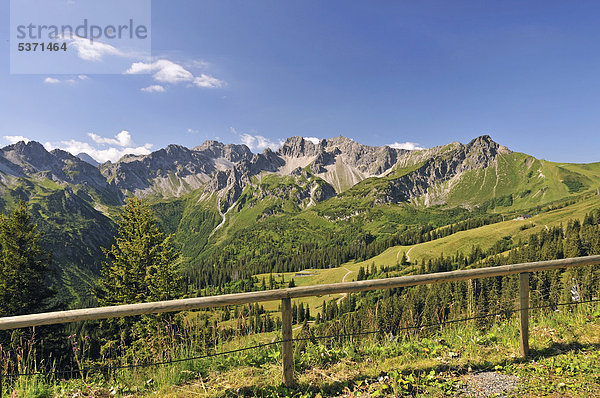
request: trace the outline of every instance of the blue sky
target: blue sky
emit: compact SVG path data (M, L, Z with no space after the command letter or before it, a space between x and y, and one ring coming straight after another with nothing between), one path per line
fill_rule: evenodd
M255 152L293 135L327 138L342 134L364 144L377 145L411 142L426 148L454 141L464 142L485 133L509 148L553 161L576 162L600 161L600 23L600 2L525 1L473 2L325 1L252 1L156 0L152 2L152 59L125 69L120 74L10 75L9 41L0 42L4 60L0 74L0 145L22 137L70 150L84 149L100 160L115 159L127 150L142 153L174 143L193 147L210 138L227 143L249 142ZM0 7L5 38L9 35L9 4L5 0ZM105 62L108 57L85 62Z

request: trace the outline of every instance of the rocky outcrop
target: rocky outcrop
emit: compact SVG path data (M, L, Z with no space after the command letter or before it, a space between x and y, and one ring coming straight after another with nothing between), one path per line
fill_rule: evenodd
M111 186L100 172L98 168L65 151L58 149L48 152L40 143L33 141L26 143L22 141L0 149L0 172L10 176L21 178L32 177L47 178L59 184L69 184L93 189L107 200L113 202L120 196L118 190Z
M425 195L431 186L451 179L465 171L488 167L497 160L498 154L511 152L506 148L493 141L488 135L476 138L466 145L459 144L452 147L447 151L443 151L427 160L423 165L416 170L397 179L390 181L388 189L379 196L377 203L398 203Z
M192 149L195 151L200 152L213 159L222 158L230 162L239 162L239 161L251 159L253 155L249 148L245 145L229 144L226 145L220 142L212 140L207 140L201 145Z
M379 175L388 170L395 165L399 157L409 152L407 150L391 148L387 146L381 147L363 145L343 136L339 136L328 140L325 149L331 152L336 150L343 162L349 166L354 167L363 173L371 175Z
M282 156L295 157L315 156L322 152L326 144L326 140L322 140L317 144L298 136L294 136L287 139L277 152Z

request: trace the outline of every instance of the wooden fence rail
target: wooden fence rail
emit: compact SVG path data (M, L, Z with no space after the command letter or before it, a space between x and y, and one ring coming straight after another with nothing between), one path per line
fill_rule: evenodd
M293 367L291 299L296 298L384 289L485 278L509 275L520 274L520 304L521 354L526 357L529 353L528 334L529 277L530 272L553 270L565 268L596 265L600 265L600 255L583 257L516 264L500 266L380 279L309 286L263 291L183 299L166 301L113 306L25 315L0 318L0 330L55 324L157 313L199 309L277 300L281 300L282 322L282 353L284 384L291 387L294 383Z

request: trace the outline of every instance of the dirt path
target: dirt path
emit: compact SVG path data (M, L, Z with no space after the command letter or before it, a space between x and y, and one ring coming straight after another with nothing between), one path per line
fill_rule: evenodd
M413 246L405 253L407 258L407 261L410 262L410 251L415 247ZM399 262L400 261L399 256L401 252L401 250L399 250L396 257L397 262Z
M355 271L352 271L345 267L341 267L344 268L347 272L342 279L341 283L342 282L346 282L346 277ZM342 293L342 295L337 301L337 305L340 305L341 301L347 296L347 293Z
M296 327L292 329L292 331L296 331L301 329L303 326L304 325L300 325L296 326ZM309 321L306 323L313 324L316 322L314 321Z

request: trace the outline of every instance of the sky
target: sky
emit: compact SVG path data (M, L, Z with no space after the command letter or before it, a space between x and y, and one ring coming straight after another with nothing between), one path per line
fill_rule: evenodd
M68 74L43 73L44 63L34 63L43 70L35 74L11 74L10 50L15 43L3 39L0 44L3 60L0 71L0 147L20 139L37 140L49 149L62 148L74 152L86 151L98 161L116 160L125 153L143 154L175 143L193 148L208 139L246 144L256 153L268 146L275 150L287 136L327 138L342 135L368 145L394 145L406 148L425 148L457 141L465 143L484 133L515 151L558 162L600 162L600 2L528 1L299 1L155 0L151 2L151 57L131 57L115 47L95 47L95 52L74 40L68 49L76 65ZM9 1L0 2L3 37L11 36ZM104 61L121 69L104 74L94 72ZM61 8L82 0L53 0L60 15Z

